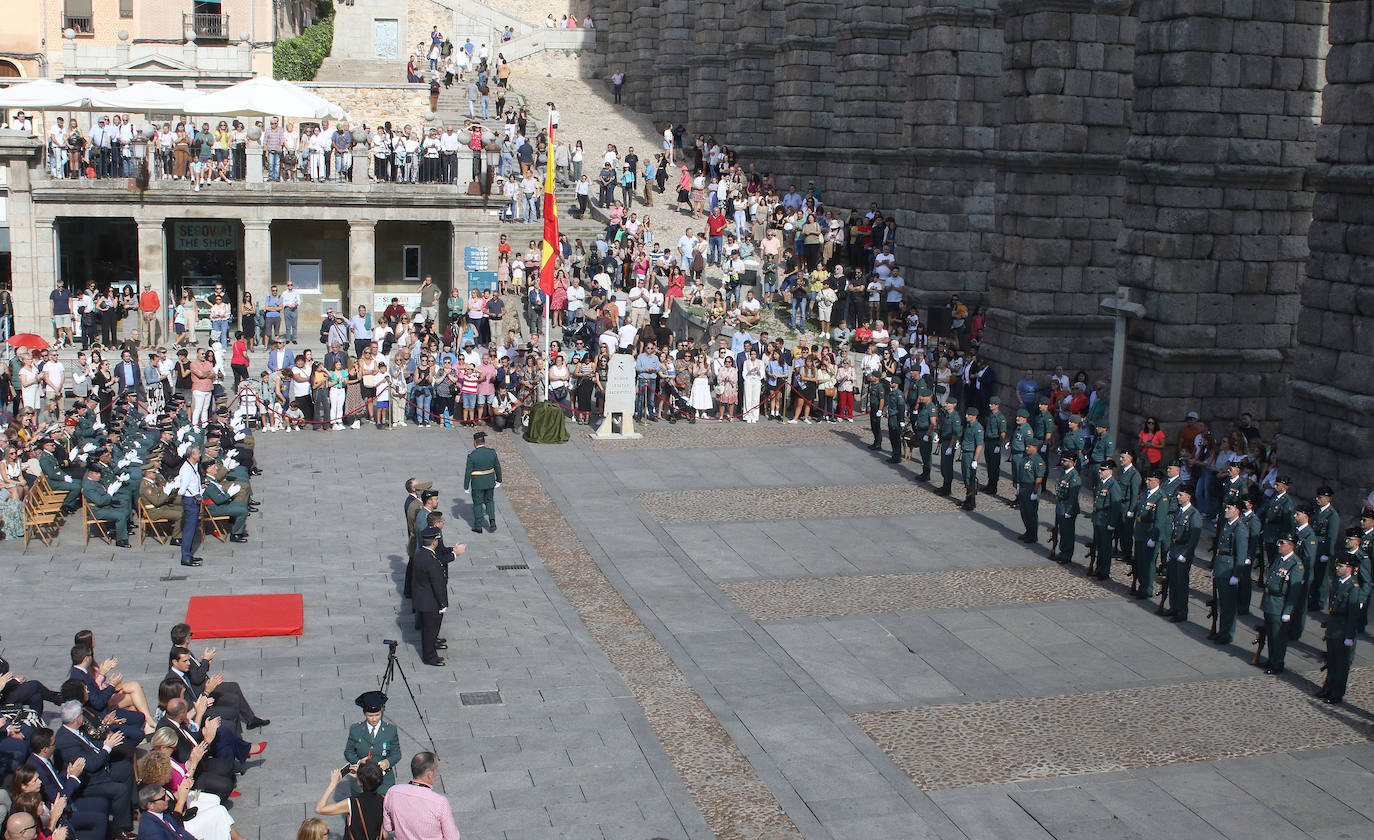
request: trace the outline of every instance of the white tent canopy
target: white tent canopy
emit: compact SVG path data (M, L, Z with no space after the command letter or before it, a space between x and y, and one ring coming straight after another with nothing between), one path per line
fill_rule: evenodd
M125 111L139 113L180 113L191 94L190 91L153 82L145 81L122 88L95 90L91 92L91 106L93 110Z
M345 120L346 114L340 107L292 83L260 77L256 77L215 92L187 97L184 110L188 114L251 116L276 116L313 119L329 118Z
M45 79L10 85L0 90L0 108L30 108L40 110L60 110L65 109L84 110L89 99L99 92L93 89Z

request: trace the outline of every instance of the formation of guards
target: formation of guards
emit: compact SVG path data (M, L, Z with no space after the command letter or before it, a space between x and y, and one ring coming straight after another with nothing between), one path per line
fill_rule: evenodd
M106 523L114 532L116 547L129 548L129 535L150 521L166 531L173 546L183 545L185 510L178 478L189 458L201 477L203 499L213 517L228 517L231 541L247 542L246 521L258 505L252 494L251 476L262 474L255 461L252 434L241 418L231 418L226 408L218 408L204 424L191 424L182 396L174 395L166 413L150 414L130 393L102 411L95 399L80 400L68 411L64 422L50 427L37 441L42 450L37 462L50 487L64 494L62 513L78 511L84 501L91 519Z
M1333 705L1343 700L1356 639L1366 629L1374 570L1374 509L1363 509L1357 526L1342 530L1331 487L1319 487L1311 500L1292 497L1290 477L1279 475L1269 498L1242 476L1240 463L1232 463L1223 478L1223 513L1214 528L1194 505L1195 488L1182 480L1182 461L1142 472L1129 450L1119 452L1103 418L1087 446L1081 417L1071 417L1060 445L1049 555L1060 564L1072 565L1080 517L1086 514L1092 526L1086 553L1087 573L1102 581L1108 579L1113 561L1129 564L1131 598L1160 598L1158 614L1177 624L1188 620L1191 574L1205 530L1211 533L1210 641L1221 646L1232 642L1239 616L1250 614L1257 593L1263 624L1258 629L1254 664L1269 674L1284 673L1289 643L1302 635L1309 613L1325 612L1326 681L1316 696ZM952 396L938 406L925 379L917 379L904 390L899 379L887 381L876 373L868 377L865 406L870 413L873 451L882 449L881 424L885 421L892 450L891 464L900 462L905 451L922 464L916 481L930 482L937 461L941 482L935 493L950 497L956 476L964 485L963 510L975 510L978 492L997 494L1004 451L1009 460L1016 506L1025 529L1019 539L1030 544L1039 542L1040 500L1049 473L1042 451L1057 429L1047 398L1040 398L1035 414L1019 408L1009 429L998 398L991 396L986 417L972 404L961 415ZM979 486L979 462L986 464L987 484ZM1083 488L1091 491L1091 510L1083 510Z

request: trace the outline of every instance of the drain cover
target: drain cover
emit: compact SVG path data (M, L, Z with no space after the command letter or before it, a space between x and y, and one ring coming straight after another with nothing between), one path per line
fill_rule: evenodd
M497 565L495 569L504 571L519 570L527 570L530 568L528 564L520 563L515 564L509 564Z
M459 697L462 706L489 705L503 704L503 700L499 691L479 691L475 692L460 692Z

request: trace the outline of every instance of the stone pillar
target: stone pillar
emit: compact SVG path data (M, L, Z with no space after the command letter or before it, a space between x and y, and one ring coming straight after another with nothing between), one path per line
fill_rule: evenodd
M941 304L953 293L977 301L985 300L992 262L990 241L996 229L995 166L993 158L1000 115L1003 33L997 17L997 0L961 0L953 5L931 0L914 5L905 16L910 33L907 73L912 85L906 112L906 145L912 149L911 161L902 178L904 200L897 204L897 254L900 264L911 267L910 280L917 288L916 298L926 305Z
M631 10L633 6L631 0L607 0L607 18L610 28L606 31L597 31L598 38L604 37L607 43L606 83L610 92L610 77L618 71L626 73L626 87L630 85L631 57L630 47L631 39Z
M715 134L723 127L726 114L727 93L726 86L726 67L722 57L724 51L721 24L726 15L723 0L700 0L696 3L697 13L693 48L688 58L689 86L685 96L687 104L687 128L691 135Z
M366 305L371 311L375 284L376 252L375 245L376 229L374 220L349 220L349 265L348 310L355 313L358 305Z
M464 268L464 246L461 241L459 229L456 223L450 223L451 233L450 277L446 292L456 288L460 290L466 299L468 290L467 272Z
M48 297L56 284L55 235L53 221L42 221L34 218L31 172L41 170L42 162L19 156L0 166L7 168L8 199L7 203L10 244L11 293L14 305L13 332L34 332L50 340L53 336ZM37 156L38 146L36 141L25 141L30 155Z
M731 89L727 112L729 130L727 140L731 147L745 152L744 156L752 159L757 154L756 149L768 146L774 112L773 102L774 88L775 35L783 26L782 4L777 0L756 0L751 6L738 13L739 28L734 41L725 52Z
M1317 190L1308 244L1310 248L1297 323L1297 342L1291 356L1287 411L1278 448L1284 469L1292 472L1304 498L1319 484L1328 483L1338 492L1335 501L1348 522L1360 510L1360 501L1374 485L1374 390L1370 386L1374 364L1374 279L1369 268L1374 252L1374 131L1374 105L1365 92L1374 86L1374 64L1367 58L1374 49L1374 25L1368 0L1332 0L1329 7L1329 43L1315 165L1308 173Z
M693 29L695 18L695 4L686 0L662 0L659 6L659 47L653 67L652 101L646 109L656 117L672 120L679 118L676 105L669 106L681 97L688 85L688 70L687 57L692 51L694 42Z
M660 49L658 33L660 22L658 4L636 4L631 12L628 24L631 39L628 46L627 57L629 61L622 104L638 110L648 111L652 106L653 78L656 71L656 61Z
M1206 420L1224 422L1249 411L1266 430L1282 419L1285 408L1285 360L1292 343L1311 216L1311 194L1303 185L1306 167L1313 162L1324 2L1259 3L1242 7L1215 2L1187 5L1167 0L1141 0L1135 67L1136 100L1126 163L1127 195L1120 246L1119 279L1146 308L1146 316L1130 324L1122 406L1123 428L1136 428L1145 414L1180 423L1188 410L1198 410Z
M164 219L137 219L138 281L138 292L142 293L144 285L150 285L164 305L159 313L151 334L143 335L144 345L160 344L167 339L166 304L169 300L165 259L165 236Z
M1067 369L1085 368L1093 379L1104 378L1109 368L1113 319L1098 313L1100 299L1116 291L1116 244L1125 182L1118 168L1128 139L1135 26L1128 0L1003 0L1005 55L997 150L997 233L991 242L993 252L984 347L1005 383L1019 378L1011 373L1028 368L1044 370L1060 363Z
M774 70L774 111L772 145L779 148L794 147L822 149L827 148L833 113L835 33L837 7L835 3L806 0L789 0L784 5L786 20L784 34L778 42ZM788 177L812 176L820 168L817 159L796 161Z
M273 263L272 258L271 220L245 219L243 223L244 231L244 251L245 257L244 278L245 290L252 294L255 304L259 307L263 306L272 284Z

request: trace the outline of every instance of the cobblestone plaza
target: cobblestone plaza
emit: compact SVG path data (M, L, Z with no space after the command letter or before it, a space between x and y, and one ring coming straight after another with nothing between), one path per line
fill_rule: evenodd
M269 750L251 763L232 811L249 839L291 836L339 765L354 695L374 686L387 658L383 639L401 639L400 660L438 747L442 782L465 838L965 838L1024 837L1353 838L1373 835L1370 670L1362 639L1346 704L1328 708L1309 697L1320 680L1317 620L1289 653L1289 674L1267 678L1250 666L1253 618L1244 621L1233 646L1206 644L1205 576L1194 575L1192 622L1173 625L1154 615L1153 603L1125 599L1126 579L1097 583L1015 540L1018 514L988 497L971 516L912 481L913 472L866 450L849 426L788 428L700 423L693 427L651 426L629 447L574 438L567 446L535 447L505 435L492 438L505 466L497 534L470 535L460 473L468 436L458 430L357 431L341 435L258 435L260 514L252 518L248 544L207 544L203 569L180 569L170 549L119 551L94 543L83 553L78 528L66 528L54 549L6 543L5 571L28 592L4 627L5 654L19 673L55 683L74 631L88 625L125 674L151 686L165 671L166 634L193 594L302 592L306 605L303 637L215 640L227 678L238 680L266 718ZM404 549L401 482L410 474L436 482L449 540L469 545L451 569L447 666L423 667L400 591ZM404 685L396 683L387 712L400 729L405 758L428 744ZM499 690L499 705L462 706L459 693Z

